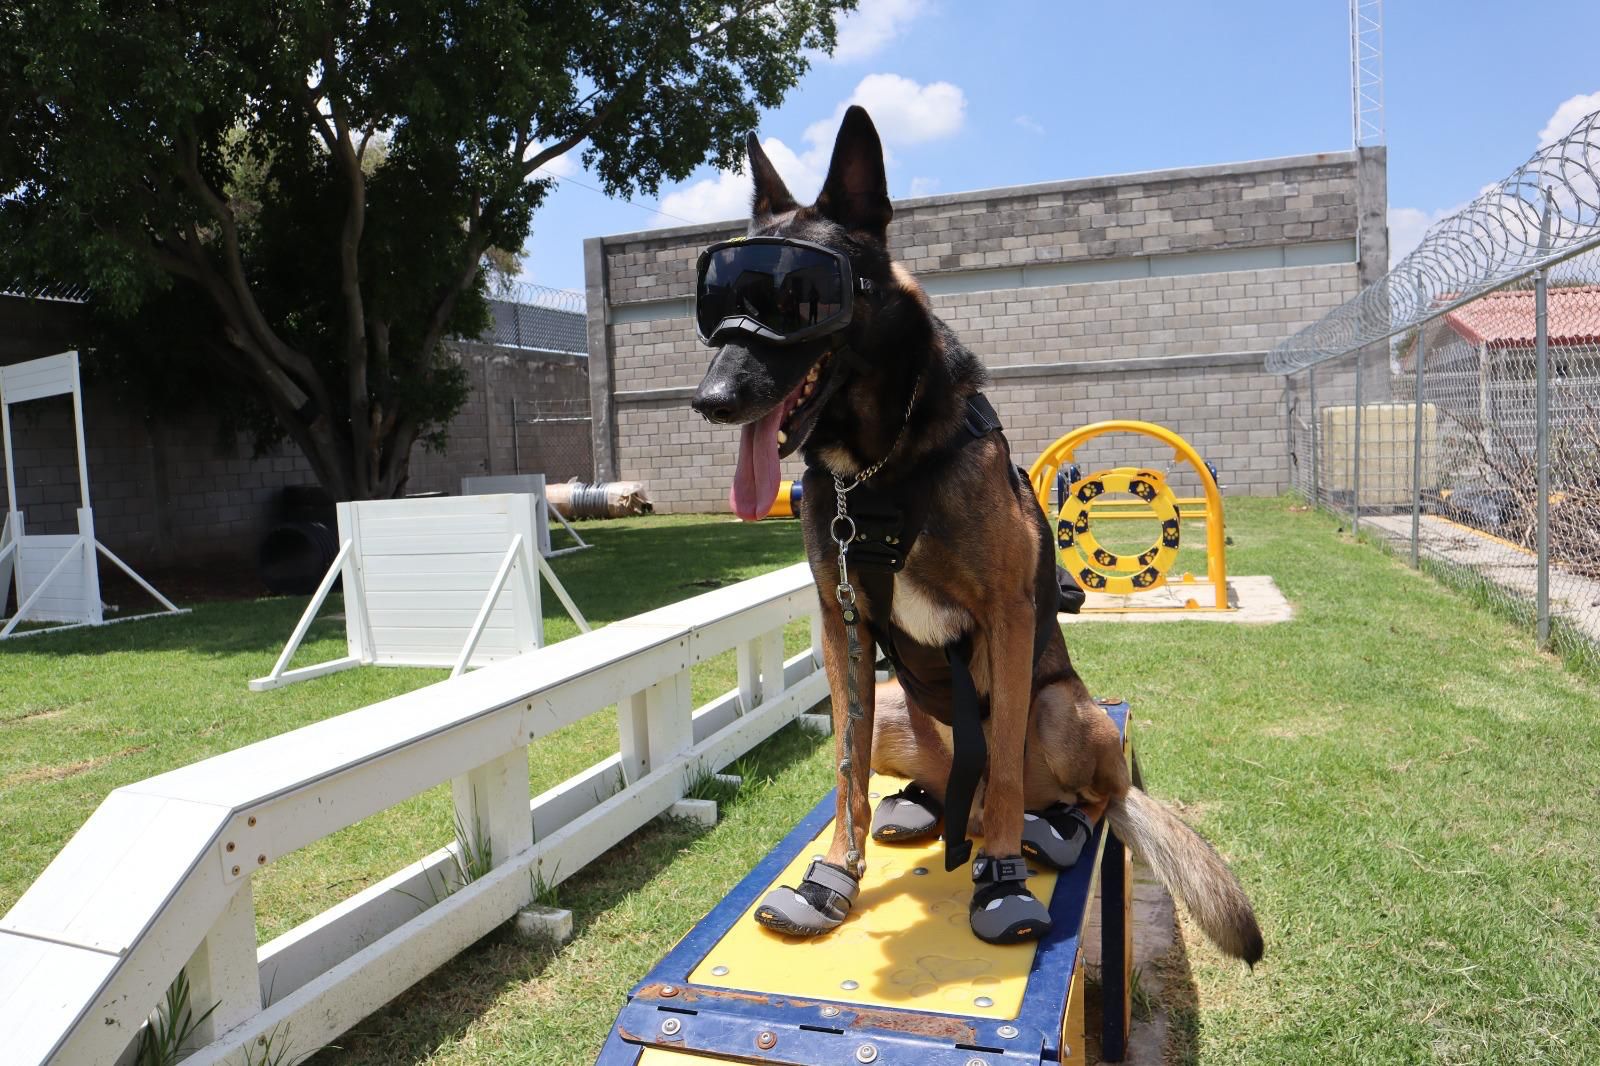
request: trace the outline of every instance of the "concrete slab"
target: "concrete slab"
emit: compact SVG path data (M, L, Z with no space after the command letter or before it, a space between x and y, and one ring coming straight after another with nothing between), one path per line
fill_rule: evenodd
M1292 620L1294 610L1270 575L1229 577L1228 584L1230 610L1183 609L1183 602L1193 595L1193 590L1178 586L1170 586L1130 595L1118 595L1088 592L1083 613L1058 615L1062 623L1145 622L1166 622L1189 621L1240 624L1268 624Z
M1424 557L1472 570L1510 596L1531 606L1535 601L1538 573L1536 554L1511 542L1441 516L1422 515L1419 524L1420 550ZM1563 621L1600 646L1600 582L1569 571L1553 560L1550 569L1550 604L1552 617ZM1363 517L1361 525L1408 549L1411 532L1410 514Z

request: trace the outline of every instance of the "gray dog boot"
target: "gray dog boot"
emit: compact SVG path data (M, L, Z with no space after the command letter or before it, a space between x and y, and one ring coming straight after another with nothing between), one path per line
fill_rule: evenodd
M914 842L936 834L942 806L927 792L913 781L898 792L882 798L876 810L871 827L872 838L882 843Z
M981 855L973 865L974 892L969 910L969 919L974 934L986 942L997 944L1012 944L1039 939L1048 933L1052 925L1047 908L1026 888L1027 864L1020 856L997 859Z
M814 936L833 930L844 921L859 891L859 881L842 868L818 860L811 863L798 890L787 885L771 890L761 901L754 914L756 921L766 927L787 935Z
M1076 863L1092 835L1093 826L1086 814L1076 806L1059 803L1035 812L1025 812L1021 846L1022 852L1028 857L1058 870L1069 869Z

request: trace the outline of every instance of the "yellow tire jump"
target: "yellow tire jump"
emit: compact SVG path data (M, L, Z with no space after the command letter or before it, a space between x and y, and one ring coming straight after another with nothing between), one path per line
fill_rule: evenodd
M1112 420L1087 425L1065 435L1047 447L1030 469L1029 480L1041 507L1056 527L1059 559L1087 591L1127 596L1169 586L1181 592L1193 591L1177 606L1084 607L1083 612L1132 610L1229 610L1225 551L1226 537L1221 493L1213 470L1186 440L1166 427L1137 420ZM1051 492L1063 472L1072 468L1076 450L1090 440L1112 433L1132 433L1150 437L1173 449L1173 462L1191 466L1202 486L1202 497L1177 497L1162 473L1148 468L1120 467L1077 477L1061 494L1059 508L1052 508ZM1135 555L1120 555L1103 548L1094 534L1095 521L1127 518L1156 519L1160 524L1159 536L1151 546ZM1205 524L1207 569L1202 576L1185 573L1177 580L1168 579L1181 547L1183 522L1203 520ZM1119 503L1099 499L1110 494L1133 496L1136 500Z
M1177 498L1157 471L1144 469L1120 468L1088 475L1068 487L1060 512L1057 543L1063 563L1073 572L1085 589L1127 595L1161 586L1177 557L1181 541L1181 518ZM1145 501L1162 524L1159 538L1151 547L1135 556L1122 557L1100 546L1092 531L1090 514L1094 499L1108 493L1126 493Z

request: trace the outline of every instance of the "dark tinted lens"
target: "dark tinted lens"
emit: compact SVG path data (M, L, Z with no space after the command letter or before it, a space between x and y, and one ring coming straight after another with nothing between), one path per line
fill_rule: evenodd
M709 338L726 319L744 317L777 334L788 335L838 316L844 305L844 280L836 258L814 249L778 244L747 244L720 249L710 255L697 292L697 319L701 334Z

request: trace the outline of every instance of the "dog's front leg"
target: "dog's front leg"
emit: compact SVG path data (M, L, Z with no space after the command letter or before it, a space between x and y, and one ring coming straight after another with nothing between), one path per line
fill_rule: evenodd
M834 834L824 859L811 863L798 889L786 885L770 891L756 907L755 919L763 925L786 934L809 936L824 933L840 925L854 903L865 866L860 860L851 866L849 855L863 856L870 815L867 787L870 773L875 697L874 645L863 626L858 626L859 655L851 662L845 623L831 583L823 582L822 605L823 657L830 688L838 786ZM852 671L861 717L851 725L849 692Z
M863 857L871 815L867 788L870 776L875 709L875 682L874 643L863 625L857 625L858 656L855 662L850 661L846 628L836 604L823 607L824 659L830 685L833 731L835 742L837 795L834 834L825 859L828 863L849 870L848 858L851 852ZM861 715L852 728L849 713L849 683L852 670ZM863 860L852 872L859 879L865 867ZM847 804L850 825L847 831Z
M1032 691L1033 636L1031 600L1006 604L994 612L986 650L990 682L990 716L987 789L983 800L984 852L974 865L975 890L969 914L974 933L988 942L1010 943L1042 937L1051 926L1047 909L1026 889L1027 867L1021 856L1024 803L1025 751Z

